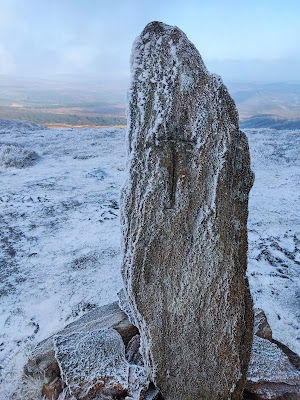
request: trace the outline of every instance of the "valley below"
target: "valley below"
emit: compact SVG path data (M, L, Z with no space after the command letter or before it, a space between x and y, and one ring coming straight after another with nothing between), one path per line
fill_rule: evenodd
M99 80L76 78L35 79L13 78L1 76L0 83L2 90L0 98L0 118L15 119L41 124L47 127L60 129L69 128L81 129L94 128L101 128L109 126L126 127L126 93L128 84L127 80L112 82L104 82ZM300 83L247 83L225 82L238 108L242 128L300 129Z

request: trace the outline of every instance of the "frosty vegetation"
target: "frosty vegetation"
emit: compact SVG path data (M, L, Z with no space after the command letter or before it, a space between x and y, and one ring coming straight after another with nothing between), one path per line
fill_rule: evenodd
M0 166L20 168L24 168L33 165L37 161L39 157L37 153L21 147L16 145L3 145L2 146L0 142Z

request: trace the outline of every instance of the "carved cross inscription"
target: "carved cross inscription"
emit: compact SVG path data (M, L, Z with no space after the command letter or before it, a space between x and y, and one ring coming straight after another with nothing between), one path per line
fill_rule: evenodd
M169 195L169 200L166 209L173 210L175 209L176 199L176 188L179 175L179 170L178 172L179 165L183 163L182 156L182 151L186 152L187 150L192 148L196 144L195 140L185 140L182 129L174 128L175 134L167 135L167 138L158 138L158 143L166 145L169 149L171 153L171 164L168 189Z

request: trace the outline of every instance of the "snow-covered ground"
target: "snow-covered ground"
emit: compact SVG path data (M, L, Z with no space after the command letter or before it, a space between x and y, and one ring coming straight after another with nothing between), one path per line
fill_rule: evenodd
M115 300L117 291L121 288L119 244L120 240L118 199L120 187L125 178L125 130L113 128L100 130L41 130L37 125L0 121L0 180L1 184L0 203L1 278L0 289L0 361L2 376L0 387L0 399L15 398L25 360L34 345L93 308ZM251 193L249 224L249 278L256 306L262 307L266 312L276 339L281 341L300 354L300 248L299 205L300 166L299 158L300 148L298 131L247 130L256 180Z
M17 381L32 346L96 306L103 305L117 299L117 291L121 289L120 264L120 254L119 211L118 207L119 189L124 179L125 152L124 145L124 129L90 130L42 130L30 131L26 128L0 134L0 180L1 184L0 203L1 278L0 289L0 360L3 381L0 385L0 400L6 399L6 393L12 393L17 386ZM39 158L23 169L12 167L14 155L19 166L28 149L36 152Z
M289 131L265 129L255 130L245 130L248 137L252 162L252 168L255 173L255 182L250 195L248 228L249 240L248 272L252 294L255 306L264 309L273 331L273 337L282 342L295 352L300 355L300 131L293 130Z

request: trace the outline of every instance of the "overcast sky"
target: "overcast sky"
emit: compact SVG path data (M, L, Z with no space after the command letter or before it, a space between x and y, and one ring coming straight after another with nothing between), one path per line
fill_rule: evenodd
M45 77L58 74L71 75L76 74L104 79L127 79L129 75L129 59L132 42L148 22L155 20L178 26L198 48L210 71L220 74L225 80L238 81L300 81L300 0L171 0L0 0L0 74L9 74L21 76L34 76Z

